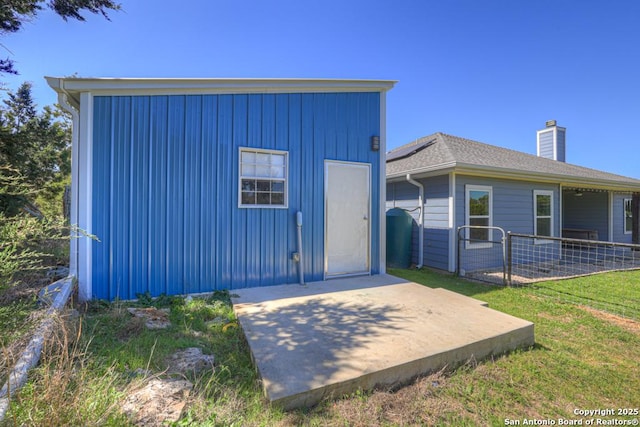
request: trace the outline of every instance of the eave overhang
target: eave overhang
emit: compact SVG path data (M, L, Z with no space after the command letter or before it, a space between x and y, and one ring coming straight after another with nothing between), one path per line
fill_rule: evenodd
M318 93L341 92L385 92L393 88L397 81L391 80L318 79L280 79L250 78L75 78L45 77L49 85L58 93L64 93L70 98L69 102L73 104L79 104L79 94L83 92L90 92L94 95L159 95L214 94L285 93Z
M606 190L620 192L640 192L640 183L636 185L629 183L613 180L578 177L560 174L555 174L543 173L507 168L497 168L493 166L485 166L461 163L457 162L448 163L390 174L387 175L387 182L395 182L404 180L406 175L410 174L414 179L418 179L433 176L447 174L453 172L459 175L469 175L490 178L508 179L512 180L540 182L562 185L564 187L573 187L590 189Z

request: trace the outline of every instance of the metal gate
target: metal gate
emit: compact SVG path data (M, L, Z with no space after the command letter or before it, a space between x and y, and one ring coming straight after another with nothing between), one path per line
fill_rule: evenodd
M457 229L458 242L457 253L457 267L456 272L458 276L462 276L481 281L506 285L506 234L502 228L491 226L462 226Z

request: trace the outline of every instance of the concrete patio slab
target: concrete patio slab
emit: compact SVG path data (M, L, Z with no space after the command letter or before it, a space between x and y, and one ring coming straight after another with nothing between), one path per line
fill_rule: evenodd
M473 358L477 360L534 344L534 324L488 308L480 301L445 290L433 289L388 275L377 275L316 282L305 285L290 285L234 290L234 309L246 336L267 397L271 402L287 409L312 406L327 398L338 397L357 390L399 384L444 367L454 367Z

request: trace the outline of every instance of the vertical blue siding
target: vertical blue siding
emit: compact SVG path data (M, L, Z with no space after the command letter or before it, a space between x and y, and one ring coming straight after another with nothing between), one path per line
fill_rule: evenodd
M138 293L148 292L152 295L190 293L297 282L297 265L291 259L291 253L297 251L295 213L300 209L304 215L303 233L305 281L322 280L324 273L324 160L328 159L370 163L372 173L371 202L372 210L371 249L372 273L378 273L379 245L379 153L370 151L370 136L380 134L380 93L334 93L328 94L281 94L94 97L93 233L101 240L93 243L92 280L94 298L135 298ZM238 209L239 146L288 151L288 207L284 209Z
M159 195L168 194L168 182L166 173L169 155L168 144L168 129L166 125L168 117L168 97L154 97L150 99L151 110L156 113L150 116L150 152L149 205L148 219L149 239L146 244L150 247L148 266L150 283L157 283L162 285L161 293L169 293L167 276L169 263L167 248L167 238L168 234L167 217L168 213L164 203Z
M93 276L94 287L100 287L103 291L100 297L112 299L110 284L114 282L111 269L112 261L111 255L112 241L110 231L112 222L111 217L112 210L93 211L93 218L94 226L92 231L101 241L93 243ZM95 129L94 136L93 154L96 159L101 159L93 163L93 174L101 176L108 175L113 168L113 162L111 138L111 127L104 126ZM113 206L113 194L108 180L95 181L93 188L93 205ZM108 99L104 102L94 103L95 115L103 117L106 123L112 123L112 100Z

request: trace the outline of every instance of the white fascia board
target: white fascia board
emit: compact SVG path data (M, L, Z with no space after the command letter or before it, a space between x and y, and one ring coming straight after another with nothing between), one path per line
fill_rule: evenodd
M406 181L406 175L409 174L415 179L419 179L434 176L445 175L451 173L456 167L456 162L449 162L424 168L417 168L395 173L387 174L387 182L393 182Z
M529 172L515 169L501 168L500 170L490 166L483 166L453 162L437 165L426 168L419 168L405 172L392 174L387 176L389 183L404 177L408 172L418 177L438 175L449 172L451 170L455 170L456 174L515 180L524 181L529 181L559 184L567 186L617 191L627 191L636 192L640 191L640 184L636 186L619 181L582 178L553 174Z
M458 243L457 239L456 216L456 212L455 208L456 204L456 175L454 171L449 174L449 244L448 267L448 271L453 273L457 271L457 247Z
M160 95L183 94L233 94L256 93L316 93L339 92L385 92L393 88L396 82L392 80L359 80L337 79L281 79L205 78L64 78L46 77L48 83L54 90L72 93L91 92L95 95Z
M379 163L380 161L379 178L379 210L379 270L380 274L386 274L386 178L385 180L386 172L386 128L386 93L380 93L380 132Z
M474 165L458 165L455 171L459 174L464 174L487 177L513 179L511 180L529 181L559 184L566 186L618 191L640 191L640 185L636 186L617 181L574 177L563 175L541 173L529 172L524 172L520 170L506 169L502 169L498 170L491 167L485 167Z

